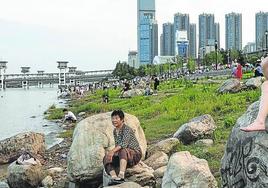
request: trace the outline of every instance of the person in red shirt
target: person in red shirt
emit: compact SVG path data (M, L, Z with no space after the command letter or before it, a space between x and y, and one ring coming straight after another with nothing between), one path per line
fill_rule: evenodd
M237 67L236 74L236 79L237 77L240 81L241 80L243 75L242 66L239 62Z

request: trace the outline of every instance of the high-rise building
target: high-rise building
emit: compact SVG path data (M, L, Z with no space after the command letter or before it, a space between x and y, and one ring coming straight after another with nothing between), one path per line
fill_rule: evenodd
M163 26L161 46L161 56L172 56L174 53L174 25L171 23L164 23Z
M155 19L155 0L138 0L138 13L137 11L138 16L137 21L138 21L137 26L137 32L138 56L138 64L140 65L149 64L153 62L154 57L158 55L158 27L157 23Z
M256 50L261 50L265 48L266 46L266 42L265 31L267 31L268 29L268 12L258 12L260 13L256 13L255 18L256 30L255 34Z
M196 50L197 52L196 48L197 50L196 45L197 45L196 36L196 24L190 24L190 34L189 43L190 41L189 46L189 53L190 57L196 58Z
M249 53L257 51L256 50L256 43L252 42L249 42L244 46L243 51L245 53Z
M137 59L137 51L129 51L128 56L128 65L135 68L138 68Z
M174 54L171 55L174 55L178 52L175 52L176 50L177 41L176 37L177 35L175 34L179 31L185 31L187 32L187 40L191 39L190 38L190 21L189 14L176 13L174 16L174 50ZM185 32L181 32L183 33Z
M212 46L212 43L216 40L220 41L219 38L220 38L219 33L219 25L217 24L215 24L215 19L213 14L208 14L202 13L204 14L199 15L199 51L202 56L204 55L204 51L207 47L208 46ZM217 33L216 35L216 31L217 29ZM216 36L217 35L219 36Z
M233 13L226 14L225 17L225 48L228 49L242 50L242 14L235 13L231 12Z

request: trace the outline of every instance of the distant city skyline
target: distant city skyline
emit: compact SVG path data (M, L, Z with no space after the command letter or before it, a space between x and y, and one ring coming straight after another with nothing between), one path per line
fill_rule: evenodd
M55 1L41 0L10 0L8 1L0 0L1 4L0 21L0 59L8 61L8 73L15 73L20 72L20 66L31 66L31 73L41 69L47 72L57 72L56 61L61 60L65 60L70 62L69 66L76 66L81 70L113 69L119 60L128 60L128 50L137 50L137 0L100 0L96 1L76 0L59 0ZM255 42L255 13L261 11L268 12L268 8L263 0L246 1L238 0L198 0L179 1L177 0L156 0L156 19L158 23L158 28L161 32L162 23L172 22L175 13L179 12L189 14L190 18L190 23L195 23L198 32L198 15L204 13L210 13L215 15L215 22L220 24L221 42L221 47L225 47L225 15L232 12L241 13L243 17L243 47L249 42Z

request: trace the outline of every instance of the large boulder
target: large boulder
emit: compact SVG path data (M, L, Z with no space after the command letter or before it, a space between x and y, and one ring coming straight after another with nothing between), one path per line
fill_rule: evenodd
M155 184L155 178L153 174L154 172L154 170L141 161L140 163L135 166L131 168L128 168L125 175L126 181L134 182L142 186L154 186ZM107 174L104 169L103 174L103 187L108 186L108 185L111 180L111 176L107 175Z
M7 139L0 141L0 164L6 164L12 162L18 158L21 154L21 150L25 150L34 154L38 154L43 155L45 151L45 141L44 134L38 133L29 132L27 133L21 133L17 135Z
M197 141L196 140L195 145L206 147L209 147L213 145L214 141L211 139L202 139Z
M215 188L217 187L217 183L215 179L211 173L207 162L206 160L197 158L197 157L191 155L189 152L185 151L186 152L179 152L172 155L169 161L166 172L165 173L162 182L162 188L189 188L187 187L196 188Z
M141 162L135 166L131 168L127 169L126 174L127 180L135 182L143 186L154 186L155 184L155 179L154 174L153 176L154 170L150 167L145 164L146 163Z
M9 184L11 188L35 188L40 184L42 180L44 175L42 170L42 166L38 160L36 165L20 165L15 163L17 162L13 162L8 168L8 178L7 176L8 184Z
M151 167L155 170L163 166L166 166L168 162L168 155L161 151L160 151L158 152L157 152L144 161L145 164Z
M247 133L240 130L240 127L245 127L254 121L257 115L259 108L259 102L254 102L248 109L237 121L230 135L226 146L224 155L221 162L221 168L222 186L227 188L228 187L258 188L263 187L268 187L268 173L267 175L268 167L268 136L265 131L261 132L255 132ZM268 126L268 122L266 119L266 127Z
M176 138L170 138L163 140L155 144L149 146L147 152L147 157L149 157L155 153L159 151L161 151L167 154L168 155L169 155L174 151L175 151L177 147L178 147L180 143L178 139Z
M97 184L102 181L103 163L103 159L105 155L105 151L110 149L114 147L113 126L111 122L111 113L103 113L101 114L95 115L87 118L78 123L74 131L73 137L73 141L68 155L68 166L67 170L69 179L73 182L86 184L95 182ZM147 144L144 133L141 127L138 119L134 115L125 114L125 122L133 129L141 147L143 156L144 157L146 152Z
M175 133L173 137L178 139L185 144L188 144L195 141L199 139L208 138L212 138L213 136L214 130L216 129L216 125L211 115L204 115L192 119L190 122L185 124L181 126L177 132Z
M132 182L126 182L118 185L110 186L106 186L103 188L142 188L139 184Z
M130 89L132 90L125 91L122 95L123 98L129 98L137 96L141 96L145 94L145 93L144 89Z
M217 91L217 92L221 94L228 93L235 93L240 91L241 89L241 84L239 80L237 79L229 79L225 81L220 87Z
M244 85L245 85L246 89L255 89L259 88L262 84L262 78L260 77L255 77L257 78L252 78L247 80Z

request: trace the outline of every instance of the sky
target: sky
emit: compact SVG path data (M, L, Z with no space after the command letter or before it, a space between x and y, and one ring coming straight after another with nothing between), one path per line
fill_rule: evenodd
M69 61L69 66L77 66L79 70L94 70L113 69L118 61L127 60L128 50L137 50L137 0L7 0L0 0L1 5L0 18L0 60L4 60L8 61L8 66L7 73L19 73L21 66L31 66L31 73L35 73L38 70L44 70L47 72L58 72L56 61ZM220 22L221 32L221 47L224 47L225 33L225 14L232 12L242 13L243 18L243 46L248 42L254 42L255 34L255 13L261 11L268 12L268 6L264 6L266 0L161 0L156 0L156 16L159 26L159 37L162 31L162 24L165 22L172 22L174 14L178 12L190 14L190 22L198 24L198 15L204 12L215 14L215 21Z

